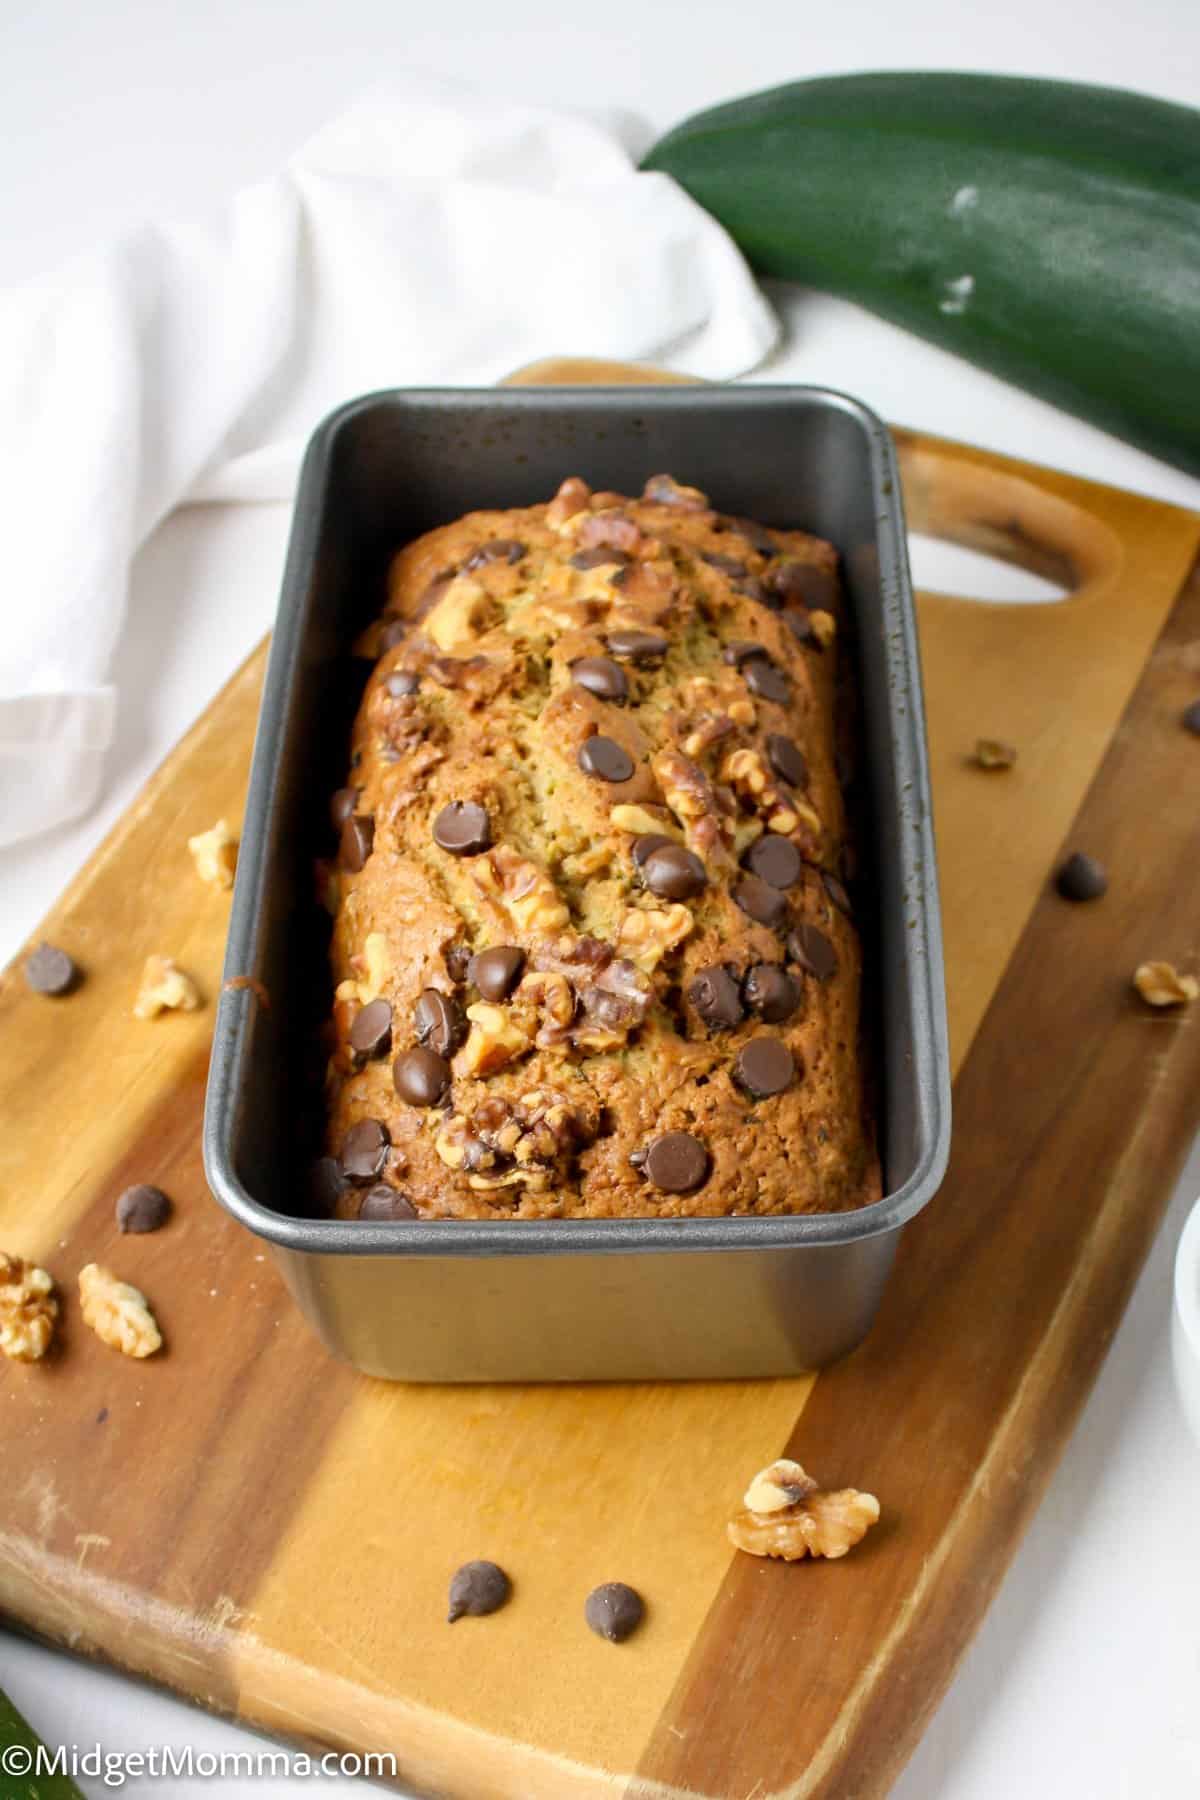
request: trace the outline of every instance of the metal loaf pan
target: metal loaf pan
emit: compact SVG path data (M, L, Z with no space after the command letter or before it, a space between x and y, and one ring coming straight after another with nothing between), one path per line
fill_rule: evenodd
M431 1382L774 1376L814 1368L849 1350L870 1328L903 1226L935 1193L947 1163L950 1111L942 957L919 666L898 479L888 431L869 410L840 394L803 387L421 390L374 394L337 410L315 433L304 465L259 719L228 943L226 976L254 976L270 993L266 1011L247 987L221 994L208 1090L203 1149L208 1179L220 1203L271 1249L297 1302L329 1349L374 1376ZM885 1198L857 1212L812 1216L683 1220L360 1223L305 1217L301 1163L319 1098L306 1063L316 1020L328 1002L327 925L313 901L313 859L328 852L327 795L345 777L346 735L361 686L348 646L379 608L387 553L424 530L475 508L520 506L550 496L566 474L580 473L596 488L638 493L648 475L664 469L708 492L721 510L816 533L840 547L857 643L872 836L864 924L879 1037Z

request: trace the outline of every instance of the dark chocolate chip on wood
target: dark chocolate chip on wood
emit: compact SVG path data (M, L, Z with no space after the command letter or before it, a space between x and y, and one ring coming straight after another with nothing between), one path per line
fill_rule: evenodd
M1200 735L1200 698L1190 704L1183 713L1181 721L1184 728L1193 734Z
M602 566L624 565L631 561L628 553L614 547L596 546L578 551L569 558L570 567L584 572Z
M742 877L733 888L732 896L736 904L757 923L773 928L781 924L787 915L788 904L784 892L768 883L755 873L749 873Z
M354 1183L372 1182L379 1175L386 1161L390 1140L386 1126L377 1119L367 1118L352 1126L343 1140L341 1151L341 1166L347 1178Z
M666 654L669 647L669 640L660 634L633 628L614 630L607 635L607 644L613 655L638 663L657 660Z
M743 989L746 1003L765 1023L782 1023L793 1015L799 1003L800 993L798 984L780 964L762 963L753 966L746 975Z
M469 977L485 1001L497 1003L507 998L520 980L526 961L526 952L517 946L496 946L479 953L472 958L469 967Z
M443 850L456 856L474 856L488 849L492 841L489 817L484 807L472 802L455 801L442 808L433 824L433 840Z
M837 965L836 953L829 939L818 929L806 923L802 923L789 934L787 941L788 956L804 971L822 982L835 972Z
M34 992L53 997L61 997L71 992L81 979L79 967L66 952L44 941L26 959L23 972L28 985Z
M787 704L791 695L791 687L787 675L765 656L757 656L750 659L743 667L744 678L749 689L758 697L780 704Z
M647 833L641 835L634 840L631 853L634 863L639 868L643 867L649 856L659 849L672 845L676 841L666 834L654 833Z
M340 834L348 820L353 814L361 793L360 789L353 787L344 787L334 792L330 804L330 816L335 830Z
M417 673L407 670L395 670L386 677L385 686L388 695L393 698L406 698L416 694L420 685L420 679Z
M678 844L666 844L651 851L642 864L642 875L646 885L652 892L671 900L680 901L694 897L706 888L707 880L704 864L693 852Z
M602 735L597 735L585 740L579 751L577 759L579 767L588 775L615 784L627 781L633 776L635 769L633 760L625 749L614 740Z
M398 1056L393 1066L393 1082L399 1098L414 1106L428 1108L437 1105L450 1087L451 1073L449 1062L435 1051L425 1046L418 1046Z
M374 839L374 818L369 815L352 814L346 821L341 833L339 853L339 859L343 867L352 873L361 871L372 851Z
M840 880L828 871L822 871L822 882L829 897L835 906L847 916L851 916L853 909L848 893Z
M687 1132L673 1131L658 1136L648 1145L644 1171L651 1183L661 1191L671 1193L691 1192L703 1185L709 1174L710 1161L707 1149L699 1139Z
M352 1020L348 1035L350 1047L356 1058L365 1060L387 1054L391 1047L392 1031L392 1007L386 999L378 998L360 1008Z
M324 1155L312 1164L309 1174L309 1190L314 1210L319 1214L331 1214L348 1182L340 1162L332 1157Z
M120 1232L140 1234L156 1231L165 1224L172 1210L169 1198L157 1187L147 1184L138 1184L127 1189L119 1196L116 1206L116 1218Z
M795 1064L791 1051L780 1039L771 1037L758 1037L746 1044L739 1053L734 1066L734 1075L739 1084L754 1098L766 1098L776 1096L790 1086L795 1076Z
M608 657L585 657L571 665L571 680L578 686L605 701L620 703L627 699L629 692L628 676L618 663Z
M467 1563L457 1570L450 1582L448 1622L452 1623L464 1616L486 1616L496 1612L506 1604L512 1593L511 1581L506 1572L493 1562L480 1560Z
M436 989L426 988L419 996L414 1010L413 1021L414 1034L419 1045L426 1046L443 1058L449 1057L461 1037L464 1023L460 1010L455 1002Z
M642 1621L644 1614L644 1604L639 1594L624 1583L610 1582L597 1587L587 1598L585 1605L585 1620L591 1630L611 1642L619 1643L627 1639Z
M756 875L776 889L786 890L796 885L802 876L804 864L799 852L791 840L774 833L768 833L757 840L746 854L746 866Z
M1104 867L1094 858L1084 853L1074 852L1064 863L1057 872L1055 883L1058 892L1063 898L1075 902L1086 902L1100 898L1107 892L1108 878Z
M808 762L795 741L783 734L773 733L766 737L766 746L768 759L774 773L793 787L804 787L808 780Z
M688 999L702 1021L713 1030L732 1029L740 1023L744 1015L741 989L733 974L723 965L714 965L699 972L688 988Z
M511 565L520 561L526 554L526 545L518 540L508 539L495 539L479 547L467 560L463 566L465 571L472 571L490 563L503 561Z
M410 1198L403 1192L384 1183L377 1183L369 1188L363 1196L357 1216L359 1220L367 1222L382 1222L392 1220L412 1220L418 1216Z

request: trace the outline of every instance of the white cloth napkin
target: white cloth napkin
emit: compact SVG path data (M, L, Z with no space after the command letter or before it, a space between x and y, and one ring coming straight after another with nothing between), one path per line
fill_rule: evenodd
M776 341L777 322L725 232L664 175L638 173L614 129L596 120L518 104L423 75L398 81L367 96L309 141L280 174L237 195L219 228L148 226L0 298L0 513L4 517L0 640L0 845L80 815L97 798L119 698L106 678L124 615L130 558L155 525L183 500L277 500L291 495L305 438L327 410L358 393L399 384L487 384L532 359L558 353L655 360L710 378L731 377L756 364Z

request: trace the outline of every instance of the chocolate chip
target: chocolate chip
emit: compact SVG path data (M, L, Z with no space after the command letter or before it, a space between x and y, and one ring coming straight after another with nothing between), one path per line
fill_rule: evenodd
M403 1192L384 1183L377 1183L368 1189L363 1196L357 1216L359 1220L369 1222L415 1219L418 1215L409 1197Z
M699 1188L708 1178L710 1161L707 1149L699 1139L687 1132L674 1131L657 1136L648 1147L644 1168L646 1175L654 1186L666 1193L687 1193Z
M722 654L722 661L739 669L748 662L757 658L769 659L769 654L763 645L754 641L734 640L725 645Z
M467 560L463 565L464 571L472 571L493 562L504 561L513 566L527 554L527 546L516 539L494 539L479 547Z
M644 1615L644 1604L639 1594L625 1583L611 1582L597 1587L588 1597L585 1604L585 1621L592 1631L612 1642L619 1643L628 1638L640 1623Z
M822 871L822 882L829 897L833 904L847 916L852 916L852 905L846 889L837 877L827 871Z
M807 645L819 644L808 613L796 608L785 608L781 615L782 619L799 643Z
M795 1063L791 1052L781 1039L771 1037L757 1037L746 1044L739 1053L734 1066L734 1076L741 1086L755 1099L772 1097L784 1091L793 1081L795 1074Z
M803 874L804 864L799 851L792 841L775 833L768 833L756 841L747 852L745 859L746 866L756 875L776 889L787 890L795 886Z
M165 1224L172 1210L169 1198L157 1187L147 1184L139 1184L126 1189L119 1197L116 1204L116 1221L121 1232L140 1234L156 1231Z
M773 770L779 777L793 787L807 786L809 775L807 761L797 744L790 738L782 734L772 733L766 737L766 746L768 759Z
M341 834L339 849L339 859L343 867L351 872L361 871L372 851L374 838L374 818L370 815L352 814L346 821Z
M606 642L613 655L638 663L653 661L665 655L669 647L669 640L661 635L643 630L630 628L616 630L608 634Z
M332 1214L341 1195L347 1185L347 1180L339 1160L325 1155L314 1162L309 1172L309 1191L314 1211L323 1215Z
M744 984L745 1003L766 1023L782 1023L793 1015L800 1001L799 986L780 964L762 963L753 966L747 973Z
M452 1577L449 1588L448 1622L452 1623L464 1616L485 1616L496 1612L506 1604L511 1595L511 1580L502 1568L489 1561L472 1561L462 1566Z
M1182 715L1181 722L1184 728L1193 734L1200 735L1200 700L1196 700L1187 707Z
M484 807L475 803L456 801L444 806L434 821L432 832L435 843L442 849L455 856L474 856L488 849L492 841L489 817Z
M790 700L791 688L787 675L765 656L751 658L744 666L744 678L752 693L761 698L784 705Z
M393 698L405 698L416 694L420 685L419 675L413 671L397 670L389 674L385 682L386 692Z
M379 640L380 654L396 647L408 634L408 621L396 618L389 621L382 629Z
M351 1023L348 1035L349 1045L356 1058L364 1060L387 1054L391 1047L392 1035L392 1007L386 999L378 998L360 1008Z
M570 566L576 570L585 571L612 564L625 565L630 561L629 554L613 547L596 546L578 551L568 559Z
M828 979L837 969L837 957L831 942L821 931L806 923L802 923L789 934L787 941L787 952L790 959L799 965L803 971L822 981Z
M586 740L579 750L577 759L579 767L587 774L611 783L620 783L628 780L634 775L635 765L627 751L613 739L598 734Z
M708 882L703 862L691 851L678 844L672 843L654 848L646 857L642 865L643 880L651 891L663 897L677 901L689 899L700 893Z
M649 856L656 850L672 845L676 840L665 834L655 833L645 833L634 839L631 852L634 863L639 868L643 867Z
M776 592L787 601L800 603L807 607L829 610L835 605L837 588L836 578L828 571L815 565L787 559L770 571L767 579Z
M44 941L27 958L24 964L24 974L27 984L34 992L53 997L60 997L70 993L78 984L82 976L78 966L66 952Z
M649 477L643 489L643 497L647 502L673 506L685 511L704 512L710 510L708 496L696 489L679 485L671 475L664 473Z
M732 516L727 521L727 525L748 541L760 554L770 557L777 553L777 545L773 535L763 526L756 521L742 517Z
M444 948L442 952L443 963L452 981L460 985L467 980L472 956L467 946L460 943L452 943Z
M421 993L414 1008L413 1027L418 1044L426 1046L442 1058L449 1057L463 1033L463 1018L456 1003L434 988L426 988Z
M744 1015L741 992L737 980L725 965L713 965L700 971L688 988L688 999L703 1022L713 1030L732 1029L740 1023Z
M523 949L513 946L496 946L483 951L472 957L469 967L469 977L485 1001L497 1003L507 998L519 981L526 962L526 954Z
M445 1058L430 1048L419 1046L398 1056L393 1066L393 1082L399 1098L414 1106L426 1108L436 1106L449 1088L451 1077L450 1065Z
M629 685L625 671L612 659L604 657L585 657L571 665L571 676L574 683L602 700L619 703L628 699Z
M733 888L732 896L736 904L756 922L773 928L779 925L786 916L788 903L784 893L755 874L751 873L742 877Z
M627 1159L629 1165L637 1169L643 1168L648 1158L648 1151L644 1148L637 1148L629 1152Z
M334 792L330 804L330 815L335 831L340 834L349 819L353 814L362 790L354 787L344 787Z
M749 576L735 584L734 591L738 594L773 610L778 610L781 604L776 594L760 578Z
M1104 867L1092 857L1084 853L1076 852L1071 855L1056 873L1055 884L1058 892L1063 898L1075 902L1086 902L1100 898L1107 892L1108 878Z
M340 1161L345 1176L354 1183L372 1182L380 1173L386 1160L390 1139L386 1126L377 1119L367 1118L352 1126L343 1140Z
M699 553L701 561L731 578L739 578L747 576L749 572L746 564L741 560L718 553L705 551Z

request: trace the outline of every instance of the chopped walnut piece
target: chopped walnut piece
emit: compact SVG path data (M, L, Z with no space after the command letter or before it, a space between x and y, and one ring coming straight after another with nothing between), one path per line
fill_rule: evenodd
M700 756L713 744L732 733L737 727L729 713L710 712L702 714L683 741L683 750L690 759Z
M744 727L754 726L757 717L756 708L754 702L748 698L740 698L731 702L727 709L728 714L735 724Z
M610 822L619 830L636 835L664 835L680 839L682 833L676 821L663 809L657 809L653 812L642 806L634 804L619 804L610 809Z
M379 996L390 969L391 961L386 937L380 932L367 933L362 952L351 957L351 965L360 972L358 978L349 977L340 982L334 992L337 1000L357 1000L360 1005L368 1004Z
M472 641L487 626L497 609L483 585L467 576L452 581L424 621L423 631L442 652L449 653Z
M711 510L709 498L698 489L680 484L668 472L650 476L644 486L643 497L647 502L672 506L682 511L695 512L706 512Z
M832 643L836 635L837 627L835 617L827 611L817 609L809 613L809 622L814 636L823 649L827 649Z
M134 1016L140 1019L151 1019L166 1010L195 1011L201 1004L200 994L193 980L168 957L154 954L146 959L133 1009Z
M581 549L599 548L615 550L632 557L647 548L647 539L635 521L618 509L590 513L576 522L575 537Z
M53 1280L45 1270L20 1258L0 1252L0 1352L12 1360L37 1361L44 1356L51 1342L58 1313L58 1303L53 1293Z
M551 1048L567 1040L576 1009L575 995L565 976L555 971L538 969L528 972L521 982L514 997L517 1003L531 1004L541 1016L536 1042L540 1048Z
M470 859L470 873L481 891L497 899L519 930L531 935L548 935L562 929L569 921L570 914L552 879L535 864L522 858L507 845L496 845L487 853Z
M230 830L226 821L223 817L209 830L188 838L188 846L200 878L208 884L224 889L232 888L236 868L239 839Z
M1184 1005L1200 997L1200 984L1193 975L1179 973L1172 964L1162 961L1141 963L1133 977L1133 984L1142 999L1151 1006L1158 1008Z
M453 1065L455 1076L487 1076L533 1049L536 1032L536 1020L531 1013L515 1011L497 1004L481 1001L466 1007L466 1015L470 1023L470 1032Z
M686 905L677 902L662 909L630 909L622 918L616 940L618 950L640 969L648 973L652 972L663 958L689 935L695 925L692 913Z
M162 1337L145 1297L138 1289L120 1280L110 1270L90 1262L79 1273L79 1292L83 1320L105 1344L128 1356L139 1359L152 1355L161 1347Z
M753 1555L799 1560L806 1556L834 1559L844 1556L880 1517L879 1503L873 1495L852 1489L822 1491L797 1462L781 1461L767 1467L754 1478L744 1496L745 1509L736 1513L727 1526L727 1535L736 1548Z
M586 483L579 477L568 477L562 482L556 494L547 507L545 516L546 524L559 531L576 514L587 509L591 491Z
M981 768L987 770L1007 770L1015 764L1018 754L1016 747L999 740L980 738L976 740L973 761Z
M743 747L734 750L725 758L720 771L721 779L728 784L740 795L770 804L778 797L762 757L757 750Z

